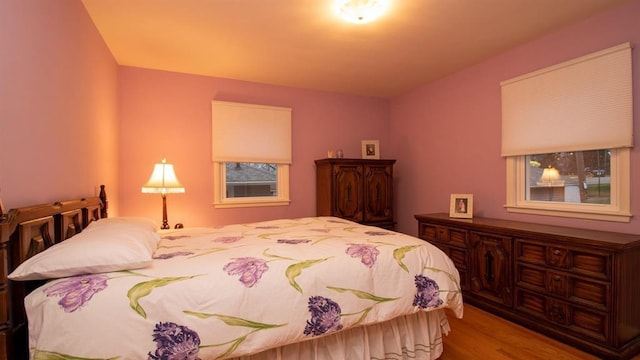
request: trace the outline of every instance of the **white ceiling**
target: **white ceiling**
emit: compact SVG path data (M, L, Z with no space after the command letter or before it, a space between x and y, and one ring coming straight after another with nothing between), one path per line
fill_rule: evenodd
M381 97L392 97L439 78L554 30L630 1L626 0L392 0L390 11L376 22L358 25L343 22L332 12L332 0L81 0L118 63L123 65L318 90Z

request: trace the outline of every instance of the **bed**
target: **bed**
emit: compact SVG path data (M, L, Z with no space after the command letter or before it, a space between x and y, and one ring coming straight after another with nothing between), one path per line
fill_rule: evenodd
M5 340L4 359L43 359L438 359L443 350L442 338L449 330L445 309L454 316L462 317L463 305L458 273L451 260L435 247L414 237L333 217L310 217L211 227L159 230L152 220L139 218L106 218L106 197L73 201L57 207L44 206L27 217L30 207L11 212L2 223L2 236L8 260L21 253L14 261L6 261L10 280L4 279L5 289L11 293L4 330ZM42 229L50 226L54 236L26 236L27 232L42 234ZM23 299L28 319L21 315Z

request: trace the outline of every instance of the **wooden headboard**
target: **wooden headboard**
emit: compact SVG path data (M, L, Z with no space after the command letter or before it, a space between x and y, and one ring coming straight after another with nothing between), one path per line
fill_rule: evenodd
M99 197L93 197L18 208L10 210L5 214L0 214L0 360L15 360L28 359L28 345L27 322L23 301L25 296L29 291L43 282L17 282L8 280L8 276L18 265L39 252L80 232L89 225L91 221L107 217L107 199L104 185L101 185Z

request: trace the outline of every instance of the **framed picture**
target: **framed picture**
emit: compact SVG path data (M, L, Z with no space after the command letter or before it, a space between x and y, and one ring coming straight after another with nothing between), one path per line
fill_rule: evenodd
M361 141L362 151L362 158L365 159L378 159L380 158L379 149L379 141L377 140L363 140Z
M450 203L450 217L457 218L472 218L473 214L473 194L451 194Z

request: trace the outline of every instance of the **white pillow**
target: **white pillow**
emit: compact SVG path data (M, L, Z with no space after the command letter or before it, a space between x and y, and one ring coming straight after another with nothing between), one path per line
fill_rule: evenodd
M37 280L73 276L77 275L143 268L150 265L152 261L152 256L157 247L160 236L156 232L149 229L148 225L129 221L121 221L103 222L104 219L93 223L80 233L33 256L17 267L8 277L12 280ZM114 224L106 226L109 222Z
M93 221L88 225L87 229L105 226L122 226L126 227L133 226L139 226L145 228L149 230L154 231L158 230L160 227L159 223L151 219L142 217L115 217L111 218L105 218Z

